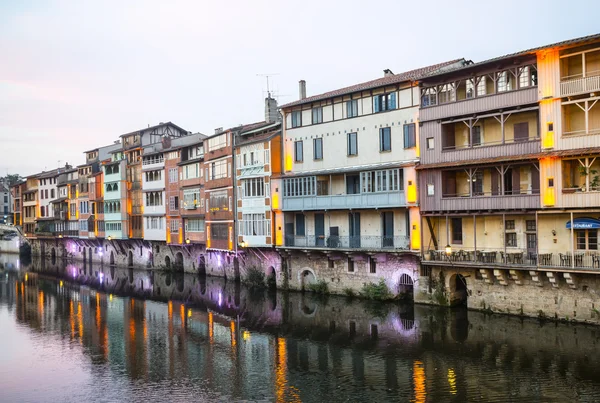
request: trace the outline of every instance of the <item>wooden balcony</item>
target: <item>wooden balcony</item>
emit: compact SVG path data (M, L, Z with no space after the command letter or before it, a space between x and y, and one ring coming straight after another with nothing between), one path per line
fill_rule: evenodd
M454 211L501 210L509 210L532 209L540 208L540 194L518 194L520 195L488 196L442 197L439 201L439 210L444 211Z
M600 75L594 75L596 76L583 77L561 81L560 86L560 96L564 97L577 95L600 91Z

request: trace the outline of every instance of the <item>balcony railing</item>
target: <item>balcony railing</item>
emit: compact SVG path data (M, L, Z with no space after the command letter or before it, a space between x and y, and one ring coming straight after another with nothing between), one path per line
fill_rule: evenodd
M586 93L598 91L600 90L600 75L591 76L583 77L561 81L560 85L561 97L569 96ZM594 73L600 74L600 71Z
M405 194L399 190L395 192L351 194L323 196L284 197L283 202L283 210L293 211L300 210L346 209L355 208L401 207L406 206Z
M313 235L307 236L301 236L285 235L285 247L313 248L336 249L359 249L382 250L409 250L409 237L401 236L317 236Z
M578 269L600 269L600 251L563 252L542 250L538 252L512 248L507 248L506 253L503 249L495 248L487 248L480 250L473 250L471 247L452 251L449 255L444 250L431 250L425 253L425 261L440 262L446 262L451 265L454 264L473 264L485 266L504 265L502 266L516 267L520 266L537 267L571 268Z

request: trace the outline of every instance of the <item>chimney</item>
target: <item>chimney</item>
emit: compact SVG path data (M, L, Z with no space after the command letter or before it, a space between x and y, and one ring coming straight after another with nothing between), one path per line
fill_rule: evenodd
M389 69L385 69L384 72L384 77L387 77L392 76L395 74Z
M223 127L220 127L215 129L215 134L221 134L219 133L223 132Z
M277 101L273 98L272 98L270 92L267 98L265 98L265 123L273 123L279 120L280 116L278 112L278 108Z
M306 98L306 81L304 80L300 80L299 83L299 99L302 100Z

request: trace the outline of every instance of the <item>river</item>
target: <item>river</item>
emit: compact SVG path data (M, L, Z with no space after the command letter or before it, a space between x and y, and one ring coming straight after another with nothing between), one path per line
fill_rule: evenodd
M222 402L238 401L301 402L600 402L600 327L548 322L468 311L408 305L367 303L342 297L318 297L308 294L258 291L216 278L113 267L87 266L50 260L19 261L16 255L0 255L0 401L13 402L179 401Z

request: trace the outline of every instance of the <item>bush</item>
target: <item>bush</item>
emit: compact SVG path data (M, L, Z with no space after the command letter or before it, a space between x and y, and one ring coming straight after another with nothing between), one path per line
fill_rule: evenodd
M393 299L393 295L390 291L383 279L381 279L378 283L374 283L364 284L361 291L361 295L365 298L373 300L377 300L381 301Z
M249 288L265 288L265 275L263 271L257 268L253 267L248 269L244 282Z
M328 285L326 281L322 280L318 281L319 282L309 284L308 286L308 290L315 293L320 294L328 294Z
M349 298L354 298L356 295L355 291L351 288L344 288L343 291L345 295Z

